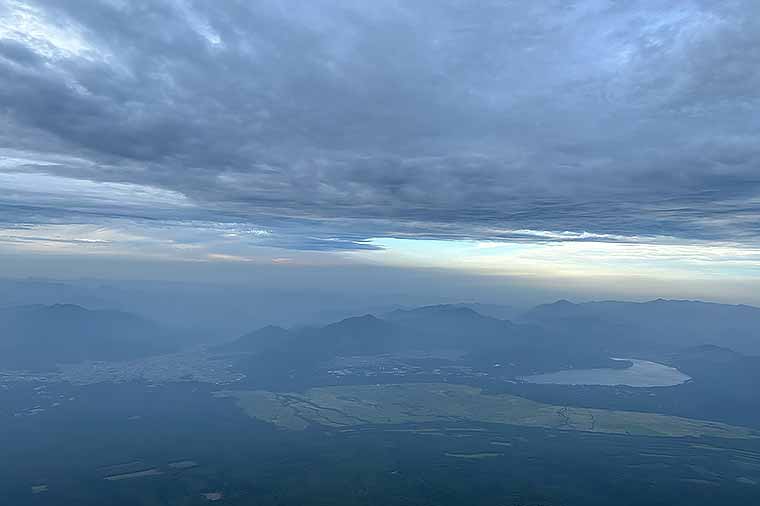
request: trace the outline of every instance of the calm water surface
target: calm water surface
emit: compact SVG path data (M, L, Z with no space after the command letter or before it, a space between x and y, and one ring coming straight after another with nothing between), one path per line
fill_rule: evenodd
M658 363L635 359L614 359L631 361L633 365L625 369L613 369L607 368L564 370L552 373L525 376L520 379L529 383L542 384L577 385L594 385L613 386L622 385L634 387L658 387L679 385L692 378L677 369Z

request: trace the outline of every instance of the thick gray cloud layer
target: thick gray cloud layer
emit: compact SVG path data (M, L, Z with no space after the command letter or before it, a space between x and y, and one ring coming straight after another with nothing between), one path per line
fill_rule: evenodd
M685 239L715 239L756 243L760 228L760 4L754 0L634 1L466 1L454 0L353 2L336 0L221 2L83 0L10 2L0 3L0 145L6 160L0 170L109 183L117 196L131 184L155 188L157 203L128 203L74 190L53 200L42 186L0 195L0 213L7 224L116 218L244 223L285 233L278 245L295 249L362 248L364 238L383 236L494 239L522 229L628 236L673 236Z

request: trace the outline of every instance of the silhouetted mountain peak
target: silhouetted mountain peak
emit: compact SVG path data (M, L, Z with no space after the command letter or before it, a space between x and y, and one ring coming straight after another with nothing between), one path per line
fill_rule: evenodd
M268 325L246 334L231 342L220 345L215 348L217 351L234 352L258 352L278 347L283 343L289 340L292 336L291 332L281 327L273 325Z
M468 319L472 320L477 319L491 319L491 317L486 317L469 307L461 305L447 304L424 306L407 310L399 309L387 314L387 319L394 321L405 321L428 318L463 319Z
M389 322L382 320L370 314L360 316L352 317L344 319L338 322L327 325L321 330L329 332L344 331L352 332L375 331L389 328L391 326Z
M371 314L365 314L365 315L349 317L328 325L329 326L343 325L344 326L356 325L367 324L376 324L383 321Z
M176 342L169 338L169 332L158 324L134 314L119 311L93 310L74 304L54 304L47 305L21 306L0 310L0 328L4 329L0 337L0 362L14 367L48 367L58 363L92 360L124 360L176 349Z
M458 305L447 304L445 305L440 305L429 307L433 311L440 312L444 312L452 314L456 314L466 316L484 317L480 313L469 307Z

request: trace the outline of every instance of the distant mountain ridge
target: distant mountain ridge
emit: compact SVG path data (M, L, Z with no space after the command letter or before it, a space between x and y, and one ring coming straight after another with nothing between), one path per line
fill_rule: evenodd
M461 302L451 304L452 306L459 307L465 307L471 309L484 316L506 320L514 320L520 313L520 311L511 305L499 304L490 304L474 302Z
M215 346L212 350L223 352L260 352L276 348L283 345L293 338L293 333L281 327L273 325L269 325L248 333L230 342Z
M324 326L289 331L278 327L267 327L251 333L223 346L229 350L257 352L272 347L274 342L289 343L318 354L375 354L410 349L456 348L472 352L524 345L525 349L533 348L562 347L573 353L584 349L613 356L617 353L653 352L662 353L705 345L723 346L748 355L760 355L760 308L695 301L657 299L646 302L607 301L578 303L563 300L534 307L512 321L483 315L472 308L475 304L444 304L394 310L378 316L368 315L349 318Z
M417 333L410 341L420 348L448 347L470 351L501 348L507 345L537 337L532 326L514 323L510 321L482 315L470 307L458 304L426 306L409 310L397 310L382 316Z
M732 305L698 301L658 299L646 302L629 302L609 301L574 303L564 300L535 307L521 316L519 321L529 322L564 333L570 337L577 337L584 341L607 342L622 348L674 349L711 344L724 346L746 354L760 355L760 308L744 305Z
M307 378L321 367L339 357L374 356L390 354L400 356L424 354L458 356L473 366L489 368L503 362L502 373L527 374L538 371L557 370L568 367L614 367L622 365L596 350L577 350L563 342L558 343L553 332L541 334L542 329L531 324L519 324L482 315L470 308L457 305L436 305L407 310L395 310L380 317L369 315L349 318L321 327L289 331L287 343L281 346L267 346L261 351L258 344L247 349L254 354L243 360L242 366L251 382L276 387L295 378ZM231 343L228 348L242 351L251 338L248 334ZM269 333L262 329L251 335L265 336ZM283 343L278 334L277 341Z
M12 369L37 368L49 368L58 363L77 362L88 360L118 361L171 351L177 348L171 332L156 323L130 313L110 310L90 310L74 304L20 306L0 309L0 367Z
M419 350L449 348L463 349L467 351L488 348L497 348L509 341L527 336L532 331L532 327L481 315L472 309L458 305L435 305L406 310L395 310L378 317L370 314L352 317L320 327L288 331L282 328L269 326L245 335L217 348L221 350L257 352L275 348L274 343L287 341L290 348L304 352L308 351L317 355L372 355L409 350Z

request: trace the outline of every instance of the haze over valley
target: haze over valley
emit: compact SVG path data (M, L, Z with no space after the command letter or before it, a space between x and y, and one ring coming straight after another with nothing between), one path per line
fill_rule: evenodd
M648 467L631 460L628 447L668 446L650 451L670 463L650 493L630 492L635 501L693 488L695 482L721 491L721 497L753 497L760 478L760 401L752 387L759 383L760 308L658 298L648 302L606 302L574 303L562 300L522 310L497 304L457 303L398 308L353 316L326 324L267 325L231 338L185 335L186 328L131 313L69 304L11 306L2 310L3 367L0 371L5 462L28 462L6 468L5 487L18 504L32 503L45 496L67 501L112 500L147 500L171 482L171 497L207 501L206 494L219 494L227 501L245 501L251 492L245 475L224 479L232 466L206 444L261 444L269 430L288 440L305 431L318 439L340 435L340 447L350 452L356 438L381 438L385 445L427 445L426 441L439 441L436 459L469 461L488 474L492 466L528 451L537 459L546 438L591 437L587 451L616 452L634 481L645 478ZM79 463L74 475L63 460L82 451L84 432L65 441L40 436L39 430L86 421L86 426L97 423L99 449ZM107 434L126 431L147 442L168 430L174 435L153 447L122 447ZM706 455L725 455L720 466L701 467L696 448ZM218 430L217 426L234 425L222 442ZM204 444L179 442L203 433ZM41 466L38 459L51 452L59 454ZM171 420L171 428L156 430L165 418ZM28 453L28 443L35 439L36 451ZM110 484L123 482L133 485L130 489ZM534 497L524 489L520 497ZM550 459L571 458L555 454Z

